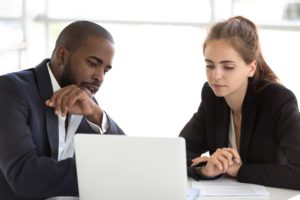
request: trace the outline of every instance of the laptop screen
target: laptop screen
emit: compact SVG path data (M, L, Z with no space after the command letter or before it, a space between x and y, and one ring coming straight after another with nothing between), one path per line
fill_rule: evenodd
M185 142L183 138L162 138L140 137L88 134L75 134L75 153L79 187L79 195L81 200L118 200L122 199L135 200L153 200L157 199L168 200L183 200L187 199L187 177L185 147Z

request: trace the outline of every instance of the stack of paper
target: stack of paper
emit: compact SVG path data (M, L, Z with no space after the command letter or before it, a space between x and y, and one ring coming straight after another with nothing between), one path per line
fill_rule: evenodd
M199 189L199 196L262 196L269 195L269 193L265 187L261 185L252 184L244 183L237 182L235 179L225 178L227 177L221 177L221 178L214 180L192 181L192 188L197 189Z
M297 195L288 199L289 200L300 200L300 194L298 195Z
M187 200L195 200L199 193L199 189L192 188L188 188L188 191Z

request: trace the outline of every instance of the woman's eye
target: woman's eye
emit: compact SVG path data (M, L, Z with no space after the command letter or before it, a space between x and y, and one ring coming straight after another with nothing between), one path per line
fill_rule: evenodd
M206 65L206 68L211 69L215 68L214 67L213 65Z
M235 68L231 66L224 66L224 69L227 70L233 70Z

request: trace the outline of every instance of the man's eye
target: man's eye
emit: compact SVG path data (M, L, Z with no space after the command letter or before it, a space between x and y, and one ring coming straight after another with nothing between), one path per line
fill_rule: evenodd
M89 61L87 61L89 66L92 67L96 67L97 65L98 64L94 62L87 60Z
M105 68L104 71L104 73L106 73L111 69L109 68Z

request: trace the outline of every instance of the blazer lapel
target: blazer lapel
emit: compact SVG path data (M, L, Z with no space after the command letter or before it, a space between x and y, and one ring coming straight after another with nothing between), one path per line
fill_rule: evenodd
M254 95L251 87L248 88L243 104L242 113L241 136L240 137L240 155L243 162L246 162L250 144L251 138L253 133L255 117L256 113L256 108L254 104L253 99Z
M216 120L216 148L218 148L223 147L228 145L228 139L229 121L229 109L224 99L225 98L218 98L217 100L215 114Z
M46 126L49 142L51 150L51 157L55 159L59 158L58 157L58 142L59 144L58 137L58 119L54 112L53 108L49 108L44 103L45 116L46 122ZM51 83L50 77L47 68L47 62L49 62L49 59L46 59L33 70L35 70L38 87L42 101L43 103L53 95L53 89Z

